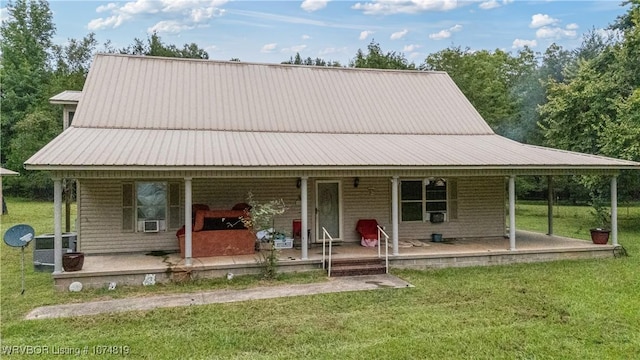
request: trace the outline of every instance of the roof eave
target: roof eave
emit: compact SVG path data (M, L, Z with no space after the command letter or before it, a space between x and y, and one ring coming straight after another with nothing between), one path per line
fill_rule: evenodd
M433 170L454 170L471 171L475 170L492 171L510 171L516 174L520 171L542 170L565 171L574 170L618 172L622 170L640 170L640 166L632 165L613 165L609 166L597 165L479 165L464 165L460 166L452 165L429 165L407 166L393 166L387 165L379 166L373 165L361 166L312 166L308 165L290 166L170 166L116 165L112 166L102 165L89 165L85 166L69 165L48 165L26 164L24 169L38 171L213 171L332 171L376 170L380 171Z

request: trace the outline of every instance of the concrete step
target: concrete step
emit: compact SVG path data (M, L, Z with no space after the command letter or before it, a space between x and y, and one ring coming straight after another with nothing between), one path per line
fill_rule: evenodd
M337 266L348 265L346 266L355 265L381 264L384 265L384 259L377 258L358 258L336 259L332 259L332 266ZM327 262L328 265L328 259Z
M344 276L368 275L381 274L386 274L386 269L384 265L364 265L344 266L345 265L336 267L332 266L331 271L331 277Z
M338 259L332 260L331 272L331 276L346 276L365 275L382 274L386 273L386 267L383 259L373 258L358 258L354 259ZM324 267L328 270L328 260Z

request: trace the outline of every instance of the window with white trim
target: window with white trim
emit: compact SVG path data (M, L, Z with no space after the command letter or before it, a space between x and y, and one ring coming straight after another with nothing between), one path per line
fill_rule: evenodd
M176 229L180 227L182 222L182 209L180 205L180 184L160 181L143 181L132 183L124 183L122 186L122 231L143 232L153 228L157 231L165 231L169 229Z
M456 220L458 216L458 208L457 181L454 179L448 179L438 178L436 179L402 180L400 186L400 205L401 221L405 222L420 221L429 221L438 217L444 217L445 221Z

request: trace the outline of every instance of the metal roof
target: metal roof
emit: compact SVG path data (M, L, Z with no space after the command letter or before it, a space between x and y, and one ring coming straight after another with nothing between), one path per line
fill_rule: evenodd
M447 74L442 72L401 71L264 64L118 55L97 55L92 66L84 89L85 99L80 103L74 118L74 127L251 131L330 133L444 134L489 134L493 132Z
M520 144L495 134L468 101L448 75L442 72L401 71L294 66L101 54L95 57L79 103L73 125L25 162L27 169L69 169L146 167L150 169L167 168L211 169L216 168L369 168L468 168L531 169L553 168L568 169L607 169L640 168L640 163Z
M49 102L53 104L77 104L81 97L82 91L66 90L50 98Z
M430 135L286 133L185 130L108 129L71 128L66 131L26 162L34 168L53 166L69 168L91 166L126 167L130 166L177 167L287 167L445 167L484 167L515 168L548 167L575 168L630 168L640 165L633 162L521 144L497 135Z
M18 173L8 169L2 168L0 166L0 176L16 176L20 174Z

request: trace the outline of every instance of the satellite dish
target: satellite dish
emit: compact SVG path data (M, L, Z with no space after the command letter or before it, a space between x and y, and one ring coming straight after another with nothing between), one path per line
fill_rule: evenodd
M9 246L14 247L24 247L28 245L30 241L34 238L35 232L33 228L29 225L24 224L20 224L12 227L5 232L3 239L5 243Z
M32 226L24 224L20 224L12 227L5 232L3 239L5 243L9 246L14 247L20 247L22 250L22 259L21 263L22 281L22 289L21 294L24 294L25 290L24 263L24 249L34 237L35 232Z

